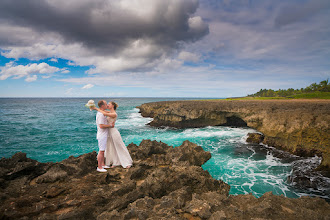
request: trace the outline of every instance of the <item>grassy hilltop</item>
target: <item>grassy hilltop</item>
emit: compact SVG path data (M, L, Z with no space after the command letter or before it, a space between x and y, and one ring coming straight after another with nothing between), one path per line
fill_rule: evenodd
M279 89L280 90L265 89L261 89L256 93L246 96L248 97L230 98L226 99L229 100L237 99L242 100L250 100L278 99L330 99L330 85L328 79L323 81L322 80L319 84L315 83L314 83L309 86L305 88L297 89L290 88L285 90Z

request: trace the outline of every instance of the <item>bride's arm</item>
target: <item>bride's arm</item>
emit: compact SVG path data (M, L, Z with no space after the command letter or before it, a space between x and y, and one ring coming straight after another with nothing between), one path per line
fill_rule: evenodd
M108 116L114 118L118 115L116 113L112 113L108 111L104 111L99 109L100 108L93 107L90 109L96 110L103 114L103 115Z

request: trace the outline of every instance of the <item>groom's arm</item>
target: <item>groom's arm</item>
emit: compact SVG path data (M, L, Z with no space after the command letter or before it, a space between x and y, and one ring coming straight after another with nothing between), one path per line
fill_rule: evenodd
M112 128L115 126L113 124L107 125L109 124L99 124L99 127L102 129L108 128Z

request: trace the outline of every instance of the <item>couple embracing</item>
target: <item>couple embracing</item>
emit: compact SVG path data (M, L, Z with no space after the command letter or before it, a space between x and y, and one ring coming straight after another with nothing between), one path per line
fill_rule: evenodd
M97 157L98 163L97 171L102 172L107 172L106 168L112 168L116 166L121 166L124 168L130 168L133 162L131 157L124 143L118 130L114 127L117 117L116 108L118 107L117 103L113 102L107 103L104 99L98 102L99 108L91 107L91 109L98 111L96 116L97 132L97 137L99 149L99 152Z

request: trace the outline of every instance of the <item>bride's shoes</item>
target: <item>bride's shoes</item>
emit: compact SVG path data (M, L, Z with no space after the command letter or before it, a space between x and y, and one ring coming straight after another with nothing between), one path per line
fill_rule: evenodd
M102 169L98 168L97 167L97 171L100 172L106 172L108 171L103 168Z

